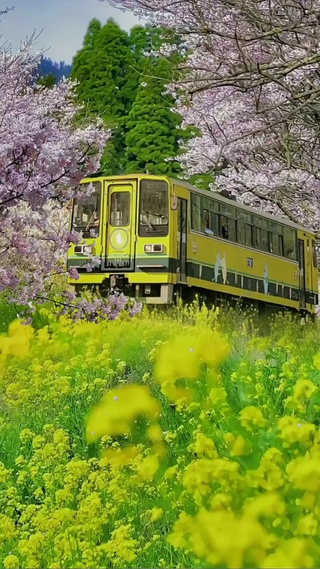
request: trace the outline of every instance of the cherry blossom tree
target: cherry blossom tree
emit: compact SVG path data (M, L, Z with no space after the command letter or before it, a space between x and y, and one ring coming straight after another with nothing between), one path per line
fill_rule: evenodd
M180 88L179 99L185 122L200 127L203 136L191 141L185 159L188 174L211 172L215 175L215 190L227 189L243 202L304 224L320 233L320 53L320 0L108 0L115 6L133 11L152 22L173 28L180 34L192 54L184 67L180 84L171 86L173 92Z
M39 57L31 53L32 42L26 42L16 54L5 48L0 49L0 265L0 291L6 291L21 304L29 302L48 289L48 284L54 275L65 270L61 261L71 242L77 242L81 236L68 232L68 213L65 208L67 203L73 196L80 195L79 183L86 173L97 171L102 150L109 135L98 121L94 124L79 124L77 119L79 108L75 105L73 95L74 85L69 81L63 81L49 89L36 84L35 75Z

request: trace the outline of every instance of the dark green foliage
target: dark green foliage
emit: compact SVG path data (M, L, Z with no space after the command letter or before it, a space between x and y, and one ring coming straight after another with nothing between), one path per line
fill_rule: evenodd
M52 89L56 82L56 78L53 74L49 74L42 77L40 77L40 78L37 82L38 85L51 89Z
M206 174L195 174L190 177L188 181L193 185L195 185L197 188L209 190L210 188L210 184L213 184L214 180L214 176L213 175L209 173L204 173Z
M129 110L134 99L134 94L138 81L138 74L134 70L134 57L130 49L128 35L111 18L104 27L99 27L95 19L90 24L85 39L83 49L75 56L72 74L72 78L79 81L78 94L80 99L88 103L90 111L101 116L108 124L118 123L125 113Z
M87 83L90 79L91 74L92 56L94 52L94 45L101 29L101 24L97 19L93 19L89 24L83 43L83 47L76 55L73 60L72 72L71 73L71 78L79 82L77 93L78 92L79 99L84 100L84 94L86 93Z
M143 171L176 175L181 172L180 162L175 158L181 153L180 140L186 141L192 134L192 129L181 129L182 118L174 109L174 100L171 95L165 94L166 86L175 77L177 65L183 57L183 47L178 37L169 30L164 30L155 26L134 26L129 35L110 18L104 26L96 18L90 22L81 50L75 56L73 63L72 78L78 81L77 96L84 105L82 116L99 115L114 134L107 145L101 163L101 170L106 174L117 174L126 172ZM164 43L172 43L176 48L169 58L155 54Z
M182 130L182 117L174 109L175 102L172 96L165 93L165 88L170 72L170 61L160 57L155 61L148 59L145 63L144 71L135 101L129 114L127 124L128 133L125 140L126 142L127 172L144 171L156 174L166 174L175 176L181 173L181 167L177 157L181 152L180 141L184 141L190 137L192 133L191 129Z
M113 138L108 144L102 160L102 166L110 173L118 173L123 170L125 130L125 120L134 100L137 87L139 74L135 67L135 58L130 46L128 34L117 25L113 20L109 19L104 27L96 19L90 22L84 41L83 47L74 58L72 78L79 82L77 93L80 101L85 103L84 113L100 116L108 127L112 128L114 132Z
M126 153L127 163L126 168L127 172L142 171L157 174L179 175L182 171L179 159L184 144L193 134L192 128L182 129L182 116L175 111L175 101L172 95L166 93L167 84L178 77L178 68L184 57L183 50L180 39L172 30L149 26L132 28L130 36L141 72L141 77L135 101L129 114L127 124L128 133L125 140L127 149ZM174 48L169 56L163 56L157 53L164 44L170 44Z

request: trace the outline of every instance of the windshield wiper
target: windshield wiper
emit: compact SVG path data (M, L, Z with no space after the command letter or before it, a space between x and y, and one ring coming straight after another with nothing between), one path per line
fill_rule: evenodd
M94 218L94 216L98 213L96 212L98 211L94 210L85 229L85 231L89 231L88 230Z
M149 214L143 213L142 214L142 222L146 223L148 225L149 229L152 229L150 230L155 231L155 229L154 227L149 220Z

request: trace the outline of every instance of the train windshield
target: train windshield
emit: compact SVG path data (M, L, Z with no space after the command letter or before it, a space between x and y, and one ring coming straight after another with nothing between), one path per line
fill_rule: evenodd
M83 232L83 237L97 237L99 233L100 219L101 195L101 186L100 182L96 182L91 185L94 187L93 193L89 196L78 198L74 200L72 216L72 229L76 231Z
M152 180L142 180L140 187L140 213L139 236L146 236L152 234L163 235L167 235L168 231L168 185L166 181Z

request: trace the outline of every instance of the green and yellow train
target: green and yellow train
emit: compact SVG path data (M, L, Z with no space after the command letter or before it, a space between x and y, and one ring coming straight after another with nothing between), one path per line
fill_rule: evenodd
M318 280L314 234L304 227L250 208L216 193L198 189L188 183L162 176L142 174L85 178L82 184L94 184L94 193L83 200L73 200L71 228L83 233L83 243L69 247L68 268L75 267L80 275L79 280L69 279L76 289L96 285L101 291L113 289L122 291L149 304L171 305L177 297L190 301L196 292L213 302L223 298L244 299L253 304L292 309L305 314L314 314L318 303ZM85 267L91 255L99 256L101 264L89 273Z

